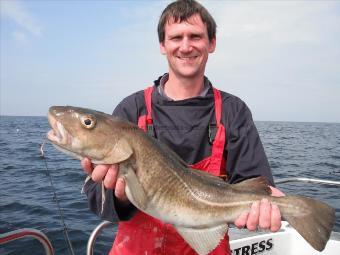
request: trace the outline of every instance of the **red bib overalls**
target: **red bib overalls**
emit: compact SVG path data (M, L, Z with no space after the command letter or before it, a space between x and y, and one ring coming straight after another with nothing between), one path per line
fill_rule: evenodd
M140 211L139 211L128 221L120 222L118 226L118 231L112 248L109 255L195 255L197 254L184 240L170 224L166 224ZM221 115L222 105L220 92L213 87L214 94L215 108L217 128L217 132L212 145L212 151L211 156L206 158L190 167L208 172L217 176L226 176L225 161L223 156L225 141L225 129L221 122ZM141 116L138 121L138 126L145 131L152 125L152 101L151 99L153 87L150 87L144 90L144 94L147 111L147 115ZM209 255L229 255L230 251L228 235L227 234L221 242Z

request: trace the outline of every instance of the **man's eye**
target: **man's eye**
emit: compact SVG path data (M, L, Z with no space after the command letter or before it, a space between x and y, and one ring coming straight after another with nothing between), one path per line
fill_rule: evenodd
M174 41L178 41L182 38L179 36L173 36L175 37L171 37L170 40Z
M191 38L191 39L196 40L200 40L201 38L201 36L197 35L193 35Z

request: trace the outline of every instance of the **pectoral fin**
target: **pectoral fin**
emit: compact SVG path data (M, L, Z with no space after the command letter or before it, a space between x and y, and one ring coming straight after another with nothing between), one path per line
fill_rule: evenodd
M221 225L210 228L202 229L187 228L175 226L178 232L189 245L200 255L205 255L211 252L217 247L224 237L228 230L228 225Z
M129 169L124 171L125 172L122 176L124 179L126 183L125 191L128 198L135 206L141 210L145 209L147 205L147 197L143 187L141 185L133 169Z
M123 161L128 159L133 153L133 150L129 143L123 138L121 138L114 146L110 153L109 154L109 161L111 162L105 162L111 164L119 163Z

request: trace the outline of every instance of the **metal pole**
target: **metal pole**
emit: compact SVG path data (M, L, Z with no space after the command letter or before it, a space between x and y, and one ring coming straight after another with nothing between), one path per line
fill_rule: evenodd
M103 229L108 227L109 226L114 224L113 222L105 221L103 221L93 230L89 238L87 245L87 255L93 255L93 247L97 237Z
M312 183L323 184L331 186L335 186L340 187L340 182L338 181L333 181L321 179L305 178L280 178L282 179L277 179L275 182L275 184L278 184L292 182L299 182Z

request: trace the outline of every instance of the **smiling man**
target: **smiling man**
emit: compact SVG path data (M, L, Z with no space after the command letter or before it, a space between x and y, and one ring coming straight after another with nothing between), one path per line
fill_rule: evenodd
M179 0L168 5L161 15L158 26L158 33L161 53L166 56L168 63L168 72L155 81L153 86L127 97L115 108L113 115L137 124L149 134L164 143L171 148L192 168L201 170L220 177L230 183L235 183L258 176L265 176L273 186L273 179L265 153L249 109L243 101L228 93L220 91L213 87L209 80L204 74L209 54L214 52L216 45L216 25L214 20L203 6L192 0ZM171 225L162 222L137 210L128 200L125 193L125 184L123 179L117 177L119 165L100 165L93 167L89 159L84 159L81 163L86 173L91 174L92 178L85 186L85 191L88 197L90 208L102 218L113 221L119 220L118 231L110 255L168 254L192 255L196 254ZM281 227L281 216L278 207L270 204L267 200L253 203L250 212L239 216L234 223L239 227L247 227L250 231L259 227L276 231ZM219 255L230 254L228 235L210 254ZM101 181L106 188L106 199L102 206L102 198ZM283 195L280 191L272 187L273 195Z
M197 96L203 90L205 66L208 59L208 55L214 52L216 44L216 37L209 38L206 25L199 14L194 14L184 22L179 22L173 16L168 18L163 26L166 32L161 33L160 44L160 49L162 54L166 55L169 66L169 78L165 84L163 84L165 94L175 100L179 100ZM162 27L162 21L160 25ZM161 27L159 30L162 31Z

